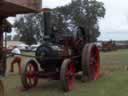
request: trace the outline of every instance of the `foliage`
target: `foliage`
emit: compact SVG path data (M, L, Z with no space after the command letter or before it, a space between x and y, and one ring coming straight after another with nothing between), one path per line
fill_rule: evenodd
M70 4L66 6L62 7L56 8L57 11L61 13L64 17L66 21L70 21L69 24L70 25L74 26L75 28L71 28L71 29L75 29L76 30L76 26L82 26L84 28L87 35L88 36L90 36L92 40L90 41L95 41L98 36L100 35L98 23L98 19L102 17L104 17L105 13L105 9L103 5L105 5L101 2L96 1L94 0L90 0L88 3L87 0L76 0L74 1ZM71 30L73 31L75 30Z
M22 41L29 45L34 44L36 44L38 40L39 41L40 41L42 34L41 28L42 28L40 23L42 23L42 19L40 15L39 17L40 14L28 14L30 15L25 15L20 17L15 21L15 25L14 25L18 34L19 35L16 35L20 37L20 41Z
M98 19L102 17L104 17L105 13L105 9L102 2L94 1L96 0L90 0L88 3L87 0L73 0L72 3L65 6L56 8L51 11L51 17L53 17L49 20L50 22L49 28L52 29L52 26L56 26L57 30L57 33L60 35L64 34L69 35L75 35L76 31L77 33L79 29L79 27L83 27L86 34L85 37L91 38L90 39L91 42L96 41L96 38L100 35L98 23ZM20 36L20 40L26 42L27 44L31 44L34 43L39 42L42 40L44 31L43 14L29 14L31 15L24 16L19 19L15 22L15 26L17 30L21 37Z

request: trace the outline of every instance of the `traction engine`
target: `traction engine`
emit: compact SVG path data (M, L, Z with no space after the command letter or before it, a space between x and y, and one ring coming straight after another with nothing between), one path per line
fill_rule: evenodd
M65 91L69 91L73 88L77 74L80 72L82 73L82 78L81 76L82 81L91 80L96 80L99 78L100 72L100 62L99 51L96 45L88 41L88 37L85 36L85 32L83 27L79 27L80 31L79 32L78 31L76 36L70 36L69 34L62 36L61 36L59 40L56 40L56 33L55 35L56 30L50 30L49 14L48 12L44 12L44 30L45 28L44 37L44 41L37 49L35 53L35 59L30 59L24 66L23 71L21 77L22 83L25 89L29 89L37 85L39 78L46 79L56 80L60 80L61 82L62 87L64 90ZM57 29L54 25L52 29ZM81 34L81 36L78 36L78 34Z

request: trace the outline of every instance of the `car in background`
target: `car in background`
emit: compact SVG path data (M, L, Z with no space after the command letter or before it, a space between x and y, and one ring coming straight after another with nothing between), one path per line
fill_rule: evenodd
M38 45L31 45L31 51L35 52L40 45L41 44L36 44Z

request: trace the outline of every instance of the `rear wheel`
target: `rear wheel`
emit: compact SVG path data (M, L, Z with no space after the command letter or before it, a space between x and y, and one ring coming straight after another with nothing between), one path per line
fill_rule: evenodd
M82 57L82 64L83 78L84 82L86 79L91 80L97 80L99 78L100 72L100 60L99 51L96 45L94 44L86 44L83 50Z
M23 86L25 89L29 89L35 87L36 86L38 82L38 78L36 73L38 72L38 68L37 63L33 60L31 60L27 62L23 69L22 76L21 74L21 79Z
M65 59L62 64L61 66L60 77L60 78L64 91L69 91L73 89L75 81L75 72L76 68L75 70L75 65L72 61L71 59Z

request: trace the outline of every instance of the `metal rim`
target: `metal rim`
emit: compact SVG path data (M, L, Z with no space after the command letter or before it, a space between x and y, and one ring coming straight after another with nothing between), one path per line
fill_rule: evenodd
M36 73L38 72L38 67L35 61L31 60L24 66L24 68L23 72L21 76L23 86L25 89L29 89L35 87L36 86L38 82L38 78Z
M95 80L97 80L99 78L100 70L100 64L99 55L99 51L97 47L93 45L92 44L92 48L90 45L89 49L90 47L89 51L90 49L90 57L87 58L91 58L88 60L90 61L89 65L89 69L90 73L89 71L90 75L90 79Z
M100 60L99 51L96 45L94 44L89 44L85 45L85 46L83 50L82 57L82 62L83 76L84 78L85 76L89 79L87 80L97 80L99 78L100 72Z
M65 91L69 91L73 89L75 81L75 64L69 59L65 59L67 60L63 60L65 61L63 62L61 67L60 78L62 82L63 88Z

